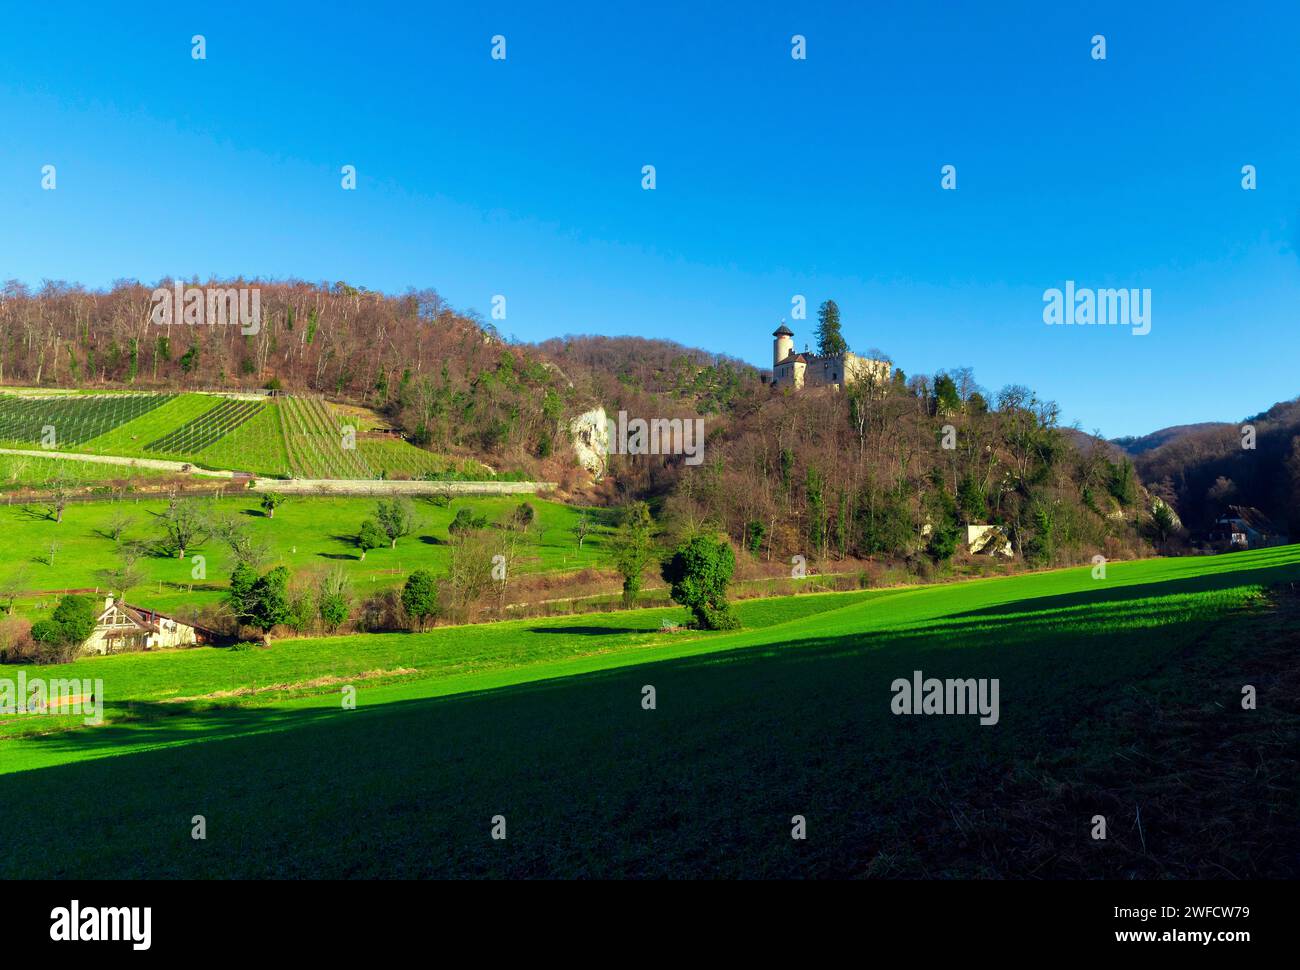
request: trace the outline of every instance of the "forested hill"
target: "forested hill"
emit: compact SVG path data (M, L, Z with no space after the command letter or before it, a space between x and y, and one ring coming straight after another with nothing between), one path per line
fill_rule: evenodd
M1132 454L1142 480L1155 492L1173 505L1189 528L1203 531L1230 505L1261 510L1280 529L1287 530L1292 537L1300 536L1300 398L1277 404L1265 411L1237 422L1209 423L1166 429L1139 438L1116 441Z
M759 370L738 360L665 341L632 337L566 336L532 346L505 341L486 320L453 309L432 289L389 295L340 282L233 280L186 284L206 288L256 287L261 304L256 333L231 325L162 324L151 318L153 287L128 280L102 292L54 282L33 291L14 281L0 289L0 383L89 388L266 389L316 393L381 410L414 442L441 452L466 454L579 489L592 484L575 462L568 422L594 406L641 416L703 419L709 445L703 465L686 467L679 455L616 456L594 497L612 502L651 497L679 529L713 524L766 557L807 552L825 556L941 554L964 523L1001 525L1021 553L1040 562L1069 562L1097 551L1127 554L1169 537L1153 522L1144 480L1194 528L1208 523L1229 499L1293 522L1300 482L1300 403L1290 402L1257 416L1258 450L1243 453L1237 428L1195 427L1130 443L1139 474L1109 445L1058 428L1056 408L1018 385L993 393L979 389L968 369L904 378L849 392L773 389ZM941 445L948 425L957 432L954 448Z
M660 395L690 405L698 414L721 414L735 409L764 389L762 372L744 361L665 340L630 336L570 335L545 341L538 345L540 350L567 371L581 373L593 382L592 394L609 407L615 405L620 397L630 394Z
M490 324L453 309L431 289L392 296L349 285L239 279L185 284L203 289L256 288L261 314L255 334L236 324L192 325L176 321L164 326L152 318L154 288L133 281L119 282L106 292L52 282L33 292L13 281L0 290L0 383L98 389L139 388L246 390L260 388L318 394L384 411L413 441L439 451L472 453L491 462L545 472L550 464L571 465L571 457L552 456L568 447L561 429L565 412L586 405L575 388L533 349L504 342Z
M166 325L158 322L153 286L121 280L104 292L55 281L33 290L14 280L0 288L0 384L95 389L241 390L269 389L316 394L381 410L414 442L440 452L463 453L565 484L581 483L567 433L569 419L594 406L687 417L726 412L761 388L757 370L743 363L672 344L635 338L569 337L538 347L505 341L492 324L471 313L457 312L433 290L412 290L396 297L349 284L234 279L186 282L206 296L214 290L257 292L259 312L256 328L205 320L204 326L185 323L178 309ZM171 290L175 282L163 279L157 288Z

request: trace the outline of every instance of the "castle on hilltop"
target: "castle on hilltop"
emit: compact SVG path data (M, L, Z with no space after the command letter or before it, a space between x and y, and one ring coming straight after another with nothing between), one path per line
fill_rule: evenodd
M793 332L784 323L774 332L773 369L773 385L777 387L791 387L797 390L805 387L828 386L838 389L845 385L866 380L885 382L891 379L892 366L889 362L862 357L848 351L835 355L819 355L808 352L796 353L794 349Z

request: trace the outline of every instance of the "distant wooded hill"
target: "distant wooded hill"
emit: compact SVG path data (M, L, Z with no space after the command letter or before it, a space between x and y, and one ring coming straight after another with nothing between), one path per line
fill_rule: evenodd
M1204 423L1171 427L1137 438L1116 439L1113 443L1131 455L1143 481L1154 494L1158 494L1176 508L1185 525L1194 530L1206 530L1229 505L1252 507L1264 512L1278 528L1288 531L1292 538L1300 536L1300 398L1275 405L1240 422ZM1254 449L1244 447L1246 425L1254 429Z
M383 410L411 440L441 452L481 454L497 465L537 466L568 445L561 431L564 412L579 405L574 389L532 348L505 343L490 324L452 309L434 290L416 290L394 297L350 285L242 279L186 283L199 289L257 287L262 315L256 333L244 334L238 325L161 325L151 321L153 287L123 280L104 292L52 281L33 291L13 280L0 289L0 383L61 387L187 390L268 388L318 394Z
M151 321L153 286L122 280L103 292L61 282L47 282L36 290L12 280L0 288L0 384L55 387L233 391L266 388L317 394L382 410L411 441L441 453L469 455L563 484L577 476L567 432L568 419L597 404L658 415L720 414L759 389L758 371L741 362L665 342L634 338L568 337L537 346L506 342L491 323L451 308L434 290L412 290L397 297L346 284L234 279L186 282L202 290L257 287L261 312L257 332L245 334L238 325L161 325ZM161 280L156 288L171 290L172 280Z
M1041 562L1067 562L1094 550L1138 549L1145 540L1149 509L1141 481L1171 503L1191 528L1205 528L1227 504L1254 506L1300 534L1300 402L1283 403L1256 417L1257 449L1244 452L1238 425L1188 425L1110 444L1058 428L1056 408L1020 386L982 393L966 368L934 376L896 374L887 387L804 396L803 403L763 382L761 371L741 361L666 341L632 337L568 336L530 345L507 342L486 320L453 309L432 289L391 296L346 283L240 280L187 284L203 287L259 287L261 328L246 336L238 326L159 325L150 321L152 287L126 280L103 292L51 281L35 291L13 281L0 288L0 383L92 388L227 389L275 388L317 394L382 410L411 441L442 453L477 457L496 467L575 486L582 483L567 432L571 418L597 405L636 416L705 418L709 445L704 466L685 470L678 455L615 456L603 490L605 500L651 497L685 528L718 527L766 557L811 551L816 555L941 554L960 523L987 521L1004 526L1019 550ZM949 424L958 431L956 448L941 448L938 437ZM922 540L942 525L943 542ZM1130 455L1142 481L1125 469Z

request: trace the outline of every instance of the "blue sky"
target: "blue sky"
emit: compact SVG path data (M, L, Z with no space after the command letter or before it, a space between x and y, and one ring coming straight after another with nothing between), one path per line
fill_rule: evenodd
M1300 4L1275 3L1197 12L1195 4L999 3L312 4L228 3L131 4L129 15L104 4L8 5L0 35L0 277L108 286L113 279L238 275L347 282L392 292L429 285L458 307L488 313L494 293L508 298L502 332L524 341L583 332L665 337L771 366L771 333L797 295L837 299L852 349L884 348L908 374L969 365L986 387L1021 382L1060 402L1064 419L1113 437L1196 420L1237 419L1300 393ZM1042 292L1070 278L1080 286L1151 288L1152 330L1044 326ZM957 166L957 191L940 190L942 165ZM357 166L358 190L340 189L342 165ZM1257 166L1258 189L1241 190L1242 165ZM807 36L807 60L790 58L790 37ZM492 35L506 36L507 60L489 58ZM1092 60L1090 37L1105 34L1107 60ZM57 190L40 189L44 164L57 166ZM207 60L191 59L192 34L206 36ZM811 322L792 321L799 347L812 339ZM644 164L657 168L656 190L640 188Z

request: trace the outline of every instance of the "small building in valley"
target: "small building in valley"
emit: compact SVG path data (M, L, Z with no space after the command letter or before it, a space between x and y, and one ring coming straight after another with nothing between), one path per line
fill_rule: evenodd
M1281 534L1265 514L1254 507L1228 506L1227 512L1219 517L1208 533L1208 540L1211 548L1222 551L1259 548L1287 543L1287 537Z
M100 655L194 646L216 642L220 636L215 632L155 611L133 606L109 596L106 600L93 632L84 645L84 652Z

